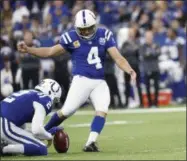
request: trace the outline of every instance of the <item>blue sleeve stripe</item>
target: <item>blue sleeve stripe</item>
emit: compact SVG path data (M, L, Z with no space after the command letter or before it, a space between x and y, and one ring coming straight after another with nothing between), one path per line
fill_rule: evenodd
M66 31L65 35L69 42L71 43L72 41L68 33Z

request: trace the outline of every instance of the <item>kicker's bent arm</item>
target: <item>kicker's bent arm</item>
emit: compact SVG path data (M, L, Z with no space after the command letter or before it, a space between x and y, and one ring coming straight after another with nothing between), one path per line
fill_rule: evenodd
M51 47L42 47L38 48L34 47L29 47L27 48L28 52L29 53L35 56L42 57L46 58L45 57L57 56L66 52L64 48L59 44L56 45Z

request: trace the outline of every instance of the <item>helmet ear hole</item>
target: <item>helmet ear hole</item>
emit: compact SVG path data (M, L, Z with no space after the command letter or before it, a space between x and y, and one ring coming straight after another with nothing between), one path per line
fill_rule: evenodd
M51 91L49 91L49 95L51 95Z

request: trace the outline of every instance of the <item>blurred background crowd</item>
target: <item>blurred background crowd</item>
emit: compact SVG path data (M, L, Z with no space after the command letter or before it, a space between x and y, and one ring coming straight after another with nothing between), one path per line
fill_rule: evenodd
M92 10L97 15L97 19L99 26L108 28L113 31L118 47L122 54L136 71L138 76L136 85L131 84L129 76L120 70L114 63L108 55L106 59L105 70L106 80L109 86L111 94L111 104L113 108L156 107L172 104L180 104L185 102L186 96L186 35L187 1L175 1L171 0L159 1L105 1L101 0L95 1L66 0L62 1L56 0L52 1L46 0L24 0L20 1L8 0L2 0L0 8L1 14L0 28L1 26L0 48L1 92L0 98L2 99L14 91L32 88L43 78L53 78L60 83L64 91L61 100L62 105L67 94L71 80L71 64L70 55L66 55L52 58L42 59L26 54L18 54L16 47L17 42L24 40L27 45L36 47L51 46L57 43L61 34L73 28L73 18L77 11L84 8Z

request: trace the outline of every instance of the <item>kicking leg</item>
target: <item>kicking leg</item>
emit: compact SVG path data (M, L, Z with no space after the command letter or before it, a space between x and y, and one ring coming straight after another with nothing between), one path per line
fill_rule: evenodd
M50 120L45 127L46 130L50 130L52 127L60 125L63 121L74 113L88 98L91 91L91 90L89 87L89 81L84 77L75 76L73 79L72 84L70 88L65 102L61 110L57 111L51 118Z
M105 81L104 81L98 85L92 92L90 96L91 100L96 111L96 114L92 122L89 136L86 144L83 150L86 152L95 152L100 151L95 143L104 126L106 117L107 115L108 109L110 102L110 96L109 89Z

